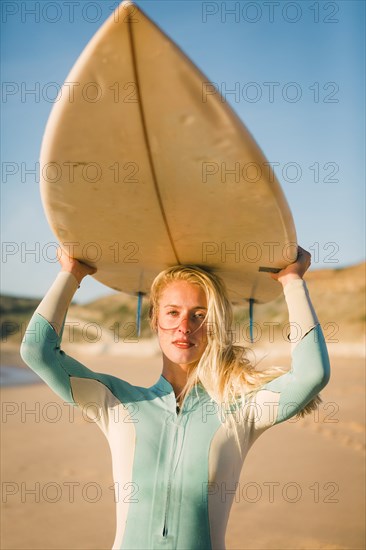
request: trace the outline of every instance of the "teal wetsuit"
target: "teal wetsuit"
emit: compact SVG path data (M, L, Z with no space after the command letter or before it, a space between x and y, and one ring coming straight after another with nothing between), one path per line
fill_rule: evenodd
M161 375L155 384L149 388L135 386L113 376L94 372L67 355L60 349L62 333L58 336L50 322L37 311L31 320L23 341L21 352L25 361L65 402L83 407L87 415L94 419L107 438L110 446L116 494L117 530L113 549L160 549L199 550L224 549L226 525L245 456L253 443L266 429L291 417L304 407L326 384L329 378L329 362L323 335L319 324L315 324L301 339L292 352L292 370L268 383L250 398L238 420L241 455L238 450L234 435L225 429L225 412L210 397L200 384L188 396L181 411L177 409L175 396L172 385Z

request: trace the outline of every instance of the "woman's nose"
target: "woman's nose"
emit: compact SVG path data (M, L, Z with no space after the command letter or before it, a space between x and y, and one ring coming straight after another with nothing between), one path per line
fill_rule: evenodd
M183 333L184 334L188 334L192 331L191 330L189 326L189 322L188 317L184 317L180 323L179 327L179 331Z

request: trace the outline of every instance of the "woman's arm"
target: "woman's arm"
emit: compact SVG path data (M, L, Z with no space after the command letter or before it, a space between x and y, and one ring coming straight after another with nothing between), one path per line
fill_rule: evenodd
M311 255L299 246L299 254L296 262L277 274L270 275L283 285L284 295L289 310L290 334L289 338L292 343L292 363L291 370L268 383L259 391L256 400L260 408L261 413L257 428L262 428L279 423L290 418L301 411L328 383L330 375L329 359L326 345L322 330L311 302L306 284L302 277L310 265Z
M65 354L60 348L63 330L67 311L73 296L82 280L87 274L95 272L95 269L70 258L62 252L60 260L62 270L57 276L54 282L32 317L24 336L21 346L20 353L26 364L33 370L65 401L75 405L74 398L70 381L71 376L86 378L92 378L95 374L80 363Z
M313 328L319 323L316 313L312 305L306 284L302 277L309 268L311 264L311 254L298 246L298 254L296 262L290 265L285 269L276 274L270 276L282 284L285 299L288 307L290 330L288 338L293 343L292 350L300 340Z
M75 259L71 258L63 251L59 248L59 260L62 269L55 281L38 307L36 312L43 316L53 327L57 334L60 335L64 324L66 314L71 301L83 278L88 275L96 272L96 269L89 266Z
M130 401L134 391L133 387L125 381L108 374L102 374L91 370L61 350L61 341L67 311L73 296L81 281L88 274L92 273L96 270L64 255L60 261L62 269L51 287L35 312L27 328L21 347L21 355L26 364L41 377L51 389L67 403L84 408L83 412L107 434L110 423L109 411L114 409L116 405Z

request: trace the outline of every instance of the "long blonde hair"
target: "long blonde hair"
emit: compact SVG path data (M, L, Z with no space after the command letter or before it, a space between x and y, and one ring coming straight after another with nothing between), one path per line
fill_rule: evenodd
M207 330L207 346L199 361L195 364L191 365L188 372L187 381L180 395L183 403L187 395L197 384L201 384L216 403L230 406L238 402L245 403L248 396L270 381L288 371L280 367L272 367L261 371L257 370L248 357L247 351L244 347L233 344L233 334L232 330L233 312L224 283L216 274L200 267L191 265L171 267L161 272L155 279L151 287L150 300L150 321L151 327L156 333L158 325L159 300L162 292L171 282L182 281L198 285L205 291L208 309L206 318ZM320 397L316 396L295 416L302 417L316 409L321 401ZM229 414L229 423L234 427L235 421L231 419Z

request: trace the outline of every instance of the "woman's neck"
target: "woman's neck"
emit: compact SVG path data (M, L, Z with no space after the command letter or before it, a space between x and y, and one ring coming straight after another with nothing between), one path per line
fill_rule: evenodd
M188 369L189 365L182 365L174 364L169 361L164 357L162 375L169 381L172 386L174 390L175 396L178 397L185 385L187 381L188 373Z

